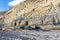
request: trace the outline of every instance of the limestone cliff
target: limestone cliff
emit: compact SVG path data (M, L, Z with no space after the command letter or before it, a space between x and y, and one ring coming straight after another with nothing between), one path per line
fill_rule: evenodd
M36 24L46 25L47 24L54 24L60 22L60 0L27 0L17 5L7 12L6 12L4 20L4 24L5 24L9 25L7 24L12 25L10 24L16 21L17 20L21 20L18 22L22 21L21 22L20 24L24 24L27 20L29 23L29 25Z

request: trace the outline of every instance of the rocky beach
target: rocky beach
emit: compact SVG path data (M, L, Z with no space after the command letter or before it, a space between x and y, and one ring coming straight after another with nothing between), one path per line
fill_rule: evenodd
M0 40L60 40L60 32L58 31L37 31L31 30L33 31L27 30L19 30L15 31L0 31Z

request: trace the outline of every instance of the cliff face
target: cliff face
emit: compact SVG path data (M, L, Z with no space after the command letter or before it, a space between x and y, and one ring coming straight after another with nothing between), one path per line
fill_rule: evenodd
M26 21L28 21L29 25L36 24L46 25L47 24L55 24L59 22L60 22L60 0L27 0L17 5L7 12L6 12L4 20L4 24L6 24L10 25L14 22L19 20L19 21L21 25L26 23ZM18 24L17 23L17 25L18 25Z

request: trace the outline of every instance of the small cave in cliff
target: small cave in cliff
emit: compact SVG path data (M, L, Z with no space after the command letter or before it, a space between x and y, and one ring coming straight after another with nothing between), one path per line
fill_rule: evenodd
M26 4L25 7L26 9Z
M14 26L16 26L16 22L15 21Z
M22 21L19 21L19 25L21 22Z
M26 20L25 25L28 25L28 21L27 22Z
M32 10L35 11L35 9Z
M60 4L58 4L59 9L60 8Z

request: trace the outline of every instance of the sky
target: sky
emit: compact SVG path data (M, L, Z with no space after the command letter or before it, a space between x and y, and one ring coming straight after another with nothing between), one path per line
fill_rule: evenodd
M19 3L23 2L24 1L26 0L0 0L0 12L6 11L13 7Z

